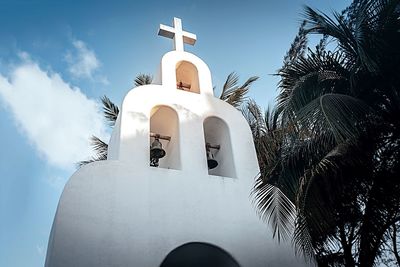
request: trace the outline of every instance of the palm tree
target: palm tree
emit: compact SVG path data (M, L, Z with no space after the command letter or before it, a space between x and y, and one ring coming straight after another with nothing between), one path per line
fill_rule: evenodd
M391 227L400 220L400 182L398 178L400 171L400 125L399 121L400 83L398 76L400 69L400 40L399 1L384 0L380 1L356 1L342 14L334 13L333 19L308 7L305 8L305 20L297 40L303 42L306 34L323 34L322 42L313 50L297 44L298 49L290 50L294 54L287 57L278 74L281 78L279 85L280 90L271 130L265 130L272 115L251 117L260 130L253 133L261 167L261 174L254 188L254 198L260 214L271 224L278 239L292 237L295 247L310 259L315 259L320 266L372 266L383 257L380 250ZM327 51L326 41L337 46L333 51ZM289 231L294 224L294 232ZM246 110L254 108L251 104Z

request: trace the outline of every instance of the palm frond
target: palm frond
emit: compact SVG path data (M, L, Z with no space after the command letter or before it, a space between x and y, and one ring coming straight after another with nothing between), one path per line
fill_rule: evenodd
M80 161L76 164L77 168L79 168L90 163L98 161L107 160L107 156L103 156L97 157L98 156L94 156L87 160L81 161Z
M93 149L96 154L89 159L87 160L81 161L77 163L78 168L95 161L107 160L108 148L108 144L103 141L99 138L95 136L92 136L90 139L91 145Z
M267 130L267 127L266 122L264 119L263 114L261 109L254 100L250 99L242 106L241 111L243 116L244 116L248 123L252 132L254 140L256 141L259 137L263 136Z
M99 138L93 135L91 138L91 145L93 149L97 155L107 155L108 148L108 144L103 141Z
M105 117L108 121L111 126L114 126L118 116L119 112L119 110L118 106L113 103L107 96L103 96L101 99L101 100L103 104L103 112Z
M303 57L307 49L307 41L308 43L307 37L306 30L305 32L306 21L303 21L300 26L298 32L285 56L284 57L283 63L284 67L291 62L296 60L301 57Z
M350 165L353 160L347 153L348 144L342 143L337 146L333 149L321 159L312 164L311 167L305 170L303 175L300 179L295 205L298 211L304 212L313 215L308 217L308 224L311 225L315 233L322 235L328 233L334 219L332 215L336 215L333 206L335 195L343 187L340 183L341 170L347 165ZM321 189L320 184L325 187Z
M272 108L269 106L268 106L264 116L264 119L266 127L269 132L277 130L279 121L280 114L276 108Z
M349 72L345 66L345 58L343 54L339 52L333 53L328 52L316 53L310 51L309 55L298 59L280 70L277 75L281 77L279 87L281 91L278 97L278 112L282 114L284 119L292 119L295 112L303 107L311 101L324 94L329 93L339 93L346 88L350 87L348 78Z
M303 214L298 214L296 219L294 235L292 240L297 254L302 254L306 260L307 259L310 263L315 261L315 253L314 246L306 218Z
M235 72L231 72L227 77L227 78L223 86L223 88L220 97L221 100L225 100L226 98L226 91L232 90L237 84L239 79L239 77Z
M321 12L319 13L309 7L305 7L305 14L307 22L311 26L306 31L310 33L317 33L331 36L337 41L340 48L345 53L348 60L351 64L353 73L359 72L361 66L362 67L371 72L377 72L379 63L378 60L378 55L383 48L380 40L376 39L376 35L370 34L373 29L371 22L373 21L372 14L378 14L376 4L382 8L383 8L381 2L388 2L386 1L368 1L362 1L360 6L356 11L354 23L350 25L339 13L334 13L334 19Z
M297 112L297 121L300 123L301 127L310 130L312 136L317 136L322 133L332 134L337 144L341 143L345 141L353 140L360 134L360 125L365 122L366 117L369 112L369 107L362 101L351 96L339 94L326 94L314 100Z
M288 239L292 234L294 229L295 207L291 201L286 197L280 189L274 186L264 182L260 177L258 177L254 188L252 192L253 199L253 203L255 203L259 216L266 222L271 225L273 232L273 237L277 237L278 241Z
M341 23L341 16L337 14L333 16L340 21L336 21L328 16L322 12L318 12L311 8L307 6L305 8L305 20L309 26L306 30L307 33L316 33L333 37L338 41L343 49L350 57L354 57L357 52L357 44L351 29L347 27L346 23Z
M228 75L227 79L224 84L221 94L219 98L237 108L239 108L242 103L246 100L246 95L248 92L252 83L256 81L259 78L255 76L249 78L243 85L239 86L237 85L239 77L236 73L233 72Z
M152 83L153 77L151 75L147 74L140 74L135 78L134 83L135 87L141 86L143 85L147 85Z

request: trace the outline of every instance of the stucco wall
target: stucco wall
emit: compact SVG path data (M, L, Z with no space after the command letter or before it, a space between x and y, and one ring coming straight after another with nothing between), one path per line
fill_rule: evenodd
M48 247L46 266L53 267L108 266L131 266L158 267L167 254L180 245L190 242L203 242L213 244L228 252L242 266L305 266L302 260L294 257L294 252L287 243L279 245L272 238L267 225L259 220L249 198L254 179L259 171L250 129L239 111L222 101L213 97L210 70L200 59L190 53L173 51L166 54L161 61L162 85L145 85L130 91L125 98L110 143L108 160L87 165L77 171L69 180L60 199ZM155 168L149 166L150 120L156 106L168 106L177 113L178 135L171 131L170 135L175 136L179 145L174 148L180 156L179 169ZM194 64L199 72L200 95L176 89L175 72L176 61L185 60ZM232 172L225 172L227 177L208 174L205 144L206 138L221 145L220 155L221 167ZM203 127L205 118L221 118ZM228 134L230 141L216 138ZM168 116L156 123L164 123ZM222 131L221 123L227 127ZM209 132L205 136L204 129Z

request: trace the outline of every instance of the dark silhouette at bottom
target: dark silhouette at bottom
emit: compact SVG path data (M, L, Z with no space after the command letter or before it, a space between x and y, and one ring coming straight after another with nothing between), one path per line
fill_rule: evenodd
M214 267L240 267L236 260L228 253L222 249L216 246L210 244L198 242L191 242L178 247L170 252L163 261L159 267L203 267L207 266Z

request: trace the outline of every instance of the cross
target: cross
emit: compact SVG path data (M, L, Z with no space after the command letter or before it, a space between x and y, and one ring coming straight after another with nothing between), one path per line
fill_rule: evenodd
M172 39L174 39L174 49L177 51L184 51L184 43L191 44L189 45L194 45L196 41L196 36L195 34L184 31L183 32L182 26L181 19L174 17L173 26L173 27L168 26L161 24L159 30L158 35Z

